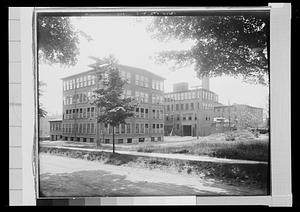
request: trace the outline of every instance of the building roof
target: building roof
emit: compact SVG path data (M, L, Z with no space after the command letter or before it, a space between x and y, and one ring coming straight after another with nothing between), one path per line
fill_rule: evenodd
M264 108L256 107L244 104L234 104L232 105L223 105L213 106L216 107L222 108L223 106L223 108L227 107L240 106L244 106L256 109L262 109Z
M179 91L177 91L173 92L175 91L169 92L164 93L164 95L174 94L179 93L183 93L193 91L203 90L213 93L217 95L216 93L210 90L203 88L198 88L194 89L191 89Z
M156 74L145 69L135 67L126 65L119 64L117 65L121 70L124 69L132 69L138 71L142 71L150 74L156 77L161 79L162 80L166 80L166 79ZM71 75L70 75L66 77L60 78L63 80L67 79L72 78L75 76L76 76L89 73L91 72L95 72L97 70L93 69L91 70L90 70L79 73ZM92 68L98 67L99 62L98 64L97 62L88 66Z
M53 119L49 120L49 122L55 122L62 121L62 119Z

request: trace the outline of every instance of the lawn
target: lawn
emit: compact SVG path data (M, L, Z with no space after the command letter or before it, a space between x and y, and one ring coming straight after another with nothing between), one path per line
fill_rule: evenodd
M182 143L179 145L168 145L164 146L152 144L147 145L138 147L136 151L143 152L148 152L171 153L177 153L197 155L204 155L214 157L234 159L239 159L261 161L267 162L269 158L269 141L268 137L260 138L256 138L252 137L250 133L244 131L242 132L236 132L233 136L236 140L226 140L226 134L221 134L208 136L203 139L200 139L195 142L187 142L186 144Z

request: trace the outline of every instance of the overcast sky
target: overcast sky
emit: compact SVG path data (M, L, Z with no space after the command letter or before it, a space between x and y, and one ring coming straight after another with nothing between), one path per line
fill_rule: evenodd
M88 56L94 56L99 58L113 54L119 61L122 64L146 69L165 78L165 92L171 92L173 84L179 82L188 82L190 87L200 85L201 81L196 78L196 74L192 67L187 67L181 70L172 71L168 65L162 65L156 64L153 58L156 53L163 50L172 50L189 49L193 43L192 41L183 43L175 40L167 43L163 43L151 38L151 34L147 32L146 27L151 21L151 17L107 17L94 17L90 16L86 17L80 17L72 18L72 22L76 28L83 31L95 40L89 42L80 36L80 54L78 58L78 64L71 68L63 68L57 65L50 66L43 64L39 64L40 78L39 80L44 82L48 85L43 88L43 95L39 98L49 115L57 113L62 114L62 83L61 78L70 75L86 71L91 69L87 66L93 62ZM232 103L246 104L258 107L266 108L267 105L268 87L260 85L253 85L245 83L240 79L236 79L231 77L218 77L210 79L210 89L219 96L219 101L224 104Z

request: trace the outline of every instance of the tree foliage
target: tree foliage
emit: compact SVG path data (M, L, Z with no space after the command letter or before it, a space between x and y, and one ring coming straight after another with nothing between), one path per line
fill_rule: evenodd
M79 42L79 32L75 30L70 21L70 17L52 16L39 16L37 20L38 25L37 28L38 36L37 40L38 44L38 55L40 60L46 63L52 64L55 63L60 63L61 65L70 66L77 64L77 55L79 54L79 50L78 46Z
M171 39L178 39L181 41L191 40L195 42L191 49L185 50L162 51L157 57L157 61L163 63L171 60L175 61L175 66L180 66L188 64L195 64L195 71L201 76L208 76L213 77L225 75L234 76L242 76L245 81L263 84L268 84L267 73L268 75L268 63L267 52L269 29L269 16L265 15L248 15L238 16L227 15L225 16L157 16L149 27L149 31L154 32L153 36L161 41L167 41Z
M39 100L38 112L38 116L39 118L43 118L47 116L47 112L40 101ZM38 95L40 97L41 97L43 92L42 87L46 86L46 83L45 83L41 81L39 82Z

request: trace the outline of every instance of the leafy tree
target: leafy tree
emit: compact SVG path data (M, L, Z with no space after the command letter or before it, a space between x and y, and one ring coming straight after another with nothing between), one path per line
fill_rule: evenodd
M175 66L179 67L189 64L194 64L199 77L206 76L212 77L225 75L234 76L242 76L245 81L252 83L268 84L267 73L268 75L268 63L267 52L269 29L269 15L264 15L255 14L251 15L241 15L205 16L156 16L148 29L154 37L161 41L167 41L171 39L178 39L181 41L193 40L194 44L190 50L184 50L164 51L159 53L156 60L161 63L169 61L175 61Z
M46 117L47 113L47 112L44 108L41 102L39 101L38 113L38 117L41 118ZM42 87L46 86L46 83L45 83L41 81L39 83L38 95L39 97L42 96L43 91L42 88Z
M37 20L38 26L37 24L38 40L37 38L38 46L38 55L40 60L44 62L49 64L58 63L68 66L75 65L77 62L77 55L79 54L79 50L78 46L79 42L79 34L84 37L88 36L85 33L75 30L70 21L70 17L52 16L39 16Z
M121 78L118 68L112 57L101 61L102 65L107 65L102 68L101 81L102 86L94 91L91 104L96 106L97 110L101 112L97 115L97 123L103 123L108 124L112 127L113 131L113 154L115 150L114 128L122 124L126 124L126 119L134 116L134 107L136 106L134 103L134 99L130 98L122 98L123 88L126 83L126 81ZM99 142L97 139L97 146L99 146Z

